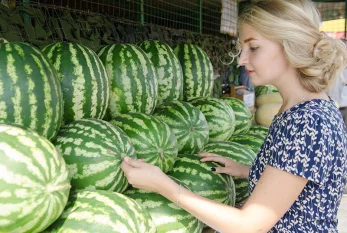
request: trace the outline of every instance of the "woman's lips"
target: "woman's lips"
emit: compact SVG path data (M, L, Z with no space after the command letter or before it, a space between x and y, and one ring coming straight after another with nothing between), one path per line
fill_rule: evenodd
M252 70L247 70L248 77L249 76L251 75L256 71Z

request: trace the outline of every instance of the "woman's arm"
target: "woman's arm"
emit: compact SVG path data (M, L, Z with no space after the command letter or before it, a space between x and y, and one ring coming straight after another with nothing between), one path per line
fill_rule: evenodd
M269 166L265 170L251 196L241 210L236 208L209 200L181 187L163 173L155 166L131 159L127 159L122 163L122 167L129 181L134 187L154 191L159 193L178 205L211 227L223 233L255 233L268 232L281 218L295 201L307 183L306 179L291 174Z

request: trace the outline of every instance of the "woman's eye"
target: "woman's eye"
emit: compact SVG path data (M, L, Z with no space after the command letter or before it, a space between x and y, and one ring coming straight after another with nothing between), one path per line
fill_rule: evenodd
M250 50L253 52L257 50L259 48L257 47L250 47Z

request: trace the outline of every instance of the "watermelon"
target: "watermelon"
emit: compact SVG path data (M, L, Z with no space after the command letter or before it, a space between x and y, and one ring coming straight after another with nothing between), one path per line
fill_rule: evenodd
M256 126L252 126L248 132L248 134L255 134L263 137L264 141L268 133L269 129L268 127L259 125L254 125Z
M264 143L264 139L262 136L253 134L237 134L239 135L234 135L228 140L230 141L239 143L248 147L254 152L257 154L260 150L263 143Z
M62 127L54 143L58 151L63 155L68 167L73 189L104 190L119 192L123 192L128 186L127 180L123 172L120 167L123 158L127 156L136 158L135 150L130 140L124 132L119 127L115 126L108 122L98 119L82 119L70 123Z
M63 213L57 221L49 227L45 233L61 233L72 232L95 233L156 233L156 228L148 212L139 204L134 200L124 195L119 193L100 190L78 190L71 195Z
M278 92L277 88L275 86L271 85L263 85L259 86L256 86L255 89L255 97L258 97L264 94L270 93L273 92Z
M178 146L178 152L181 154L191 154L198 153L208 141L209 137L209 131L208 124L205 117L201 111L192 105L188 103L181 101L175 101L165 103L157 107L154 112L153 115L169 125L175 134L177 138Z
M235 116L235 129L233 133L233 134L237 134L246 133L250 128L252 124L252 120L253 116L251 112L244 102L236 98L230 97L223 97L225 98L221 98L233 109Z
M41 51L25 43L6 43L0 43L0 56L1 60L0 67L0 123L14 123L31 129L37 132L42 136L50 140L54 138L58 132L62 122L63 110L63 101L61 88L57 74L53 66Z
M187 101L194 98L203 97L210 97L212 93L214 78L213 67L211 62L207 54L199 47L195 45L191 44L183 43L179 43L173 47L174 52L179 60L182 67L183 73L183 100Z
M129 197L135 200L143 206L151 216L155 225L157 229L157 233L168 233L172 232L189 233L201 233L203 228L203 223L186 211L167 199L161 195L157 193L139 189L133 188L129 188L124 194ZM175 182L182 185L182 187L189 189L188 187L178 180L172 177L171 177Z
M110 94L109 113L112 118L122 113L135 112L150 114L152 113L157 103L158 84L154 66L144 51L135 45L127 44L112 44L101 49L99 56L105 67L110 81L111 90Z
M231 159L236 162L244 165L251 166L256 156L254 152L246 146L233 142L225 142L219 141L221 142L212 142L207 144L204 148L204 152L214 153ZM249 194L249 183L248 179L235 177L232 177L235 183L236 195L236 203L243 202L248 198Z
M183 75L182 68L179 61L173 51L171 47L165 43L157 40L147 40L137 44L148 56L152 63L153 63L158 82L158 104L169 102L173 100L178 100L183 98Z
M231 177L227 175L223 174L218 174L211 171L211 168L221 166L217 163L211 162L200 162L201 157L197 155L192 154L190 155L179 155L173 169L169 172L167 174L179 180L183 183L193 192L199 195L212 200L222 203L230 205L235 205L235 195L236 195L234 183Z
M146 162L157 166L166 173L173 167L178 153L178 148L177 139L173 132L167 124L152 116L142 113L130 113L126 114L122 114L114 118L111 123L121 128L128 136L131 140L135 148L136 152L138 158L143 158Z
M58 73L62 88L64 103L64 122L69 122L76 120L87 118L93 118L102 119L107 111L110 90L109 89L109 81L104 66L98 56L90 49L80 44L63 42L58 42L46 46L43 50L54 66Z
M206 98L197 98L190 101L191 104L199 109L204 115L208 123L209 129L209 141L221 141L228 140L232 135L235 129L235 115L233 109L224 101L220 99L208 97Z
M17 125L12 125L0 124L0 210L0 232L21 232L25 233L40 232L46 228L56 220L61 214L67 202L70 189L70 184L67 167L63 158L49 141L33 131Z

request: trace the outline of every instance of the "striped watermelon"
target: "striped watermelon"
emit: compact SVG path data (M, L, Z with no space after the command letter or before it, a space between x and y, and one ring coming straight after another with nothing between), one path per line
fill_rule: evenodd
M173 233L177 232L182 233L201 233L203 228L203 223L189 213L158 193L148 191L134 188L129 188L124 194L140 203L147 211L150 214L157 229L157 233ZM171 177L175 182L181 184L183 188L188 188L184 184L175 178Z
M239 143L248 147L254 152L257 154L260 150L263 143L264 143L264 139L262 136L253 134L248 134L242 134L234 135L228 140L230 141Z
M234 161L244 165L251 166L254 159L255 159L256 155L253 151L246 146L233 142L225 142L219 141L221 142L213 142L209 143L204 147L204 151L217 154L231 159ZM236 195L236 203L243 202L248 198L249 194L249 183L248 179L232 177L235 183Z
M106 121L95 119L81 119L83 120L74 121L62 127L54 143L59 152L63 155L68 167L71 179L72 188L77 189L102 190L106 190L118 192L123 192L128 186L127 180L123 172L120 168L120 164L125 156L136 158L135 150L126 134L119 128Z
M134 200L122 194L118 193L101 190L96 190L92 191L86 190L82 190L75 192L70 196L69 201L61 217L44 232L55 233L81 232L86 233L156 233L156 228L148 212L139 204Z
M172 170L169 172L167 174L179 180L185 184L191 191L199 195L212 200L222 203L230 205L235 205L235 188L234 183L231 177L227 175L223 174L218 174L211 171L211 167L216 167L221 165L213 162L200 162L201 157L191 154L193 155L179 155L177 160Z
M204 115L208 123L209 129L209 141L221 141L228 140L234 132L235 126L235 115L233 109L224 101L220 99L208 97L206 98L198 98L189 102L199 109Z
M40 136L34 131L28 130L21 126L0 124L0 210L0 232L16 232L31 233L40 232L46 228L58 218L66 205L70 189L70 185L68 175L68 170L62 157L48 140Z
M93 118L102 119L106 112L108 106L109 96L109 83L105 68L97 55L90 49L82 45L74 43L59 42L52 44L46 46L43 50L58 72L62 88L64 103L64 116L63 118L65 122L87 118Z
M99 56L105 67L110 81L111 90L109 108L111 118L123 113L136 112L151 114L156 106L157 100L158 84L153 64L145 53L137 46L129 44L113 44L105 47L99 52Z
M275 86L271 85L262 85L260 86L256 86L255 89L255 97L259 97L261 95L273 92L278 92L277 88Z
M269 129L268 127L259 125L254 125L256 126L252 126L248 132L248 134L255 134L263 137L264 141L268 133Z
M126 114L122 114L114 118L111 123L121 128L128 136L131 140L135 148L136 152L138 158L144 158L146 162L156 165L165 173L170 170L175 162L178 152L177 140L173 132L168 125L156 118L142 113L130 113Z
M202 112L192 105L188 103L181 101L175 101L165 103L161 105L156 108L153 115L169 125L175 134L177 138L178 146L178 152L181 154L189 154L198 153L208 141L209 137L209 131L208 124L205 117Z
M13 123L27 127L32 129L48 139L53 139L56 135L61 125L63 113L63 102L61 88L58 77L56 72L51 64L41 51L25 43L6 43L0 43L0 55L1 59L0 68L0 123Z
M183 96L184 100L190 100L194 98L201 97L207 97L211 96L213 87L214 77L213 69L212 64L207 54L199 47L195 45L191 44L183 43L179 43L173 47L174 51L178 58L181 64L183 72Z
M233 134L237 134L246 133L250 128L252 124L252 120L253 116L249 109L245 104L244 102L236 98L230 97L223 97L225 98L221 98L230 106L231 106L234 112L235 116L235 129L233 133Z
M149 40L139 43L138 45L148 56L152 62L154 66L158 82L158 104L169 102L173 100L178 100L183 98L183 75L182 68L179 61L173 51L171 47L163 42L156 40Z

